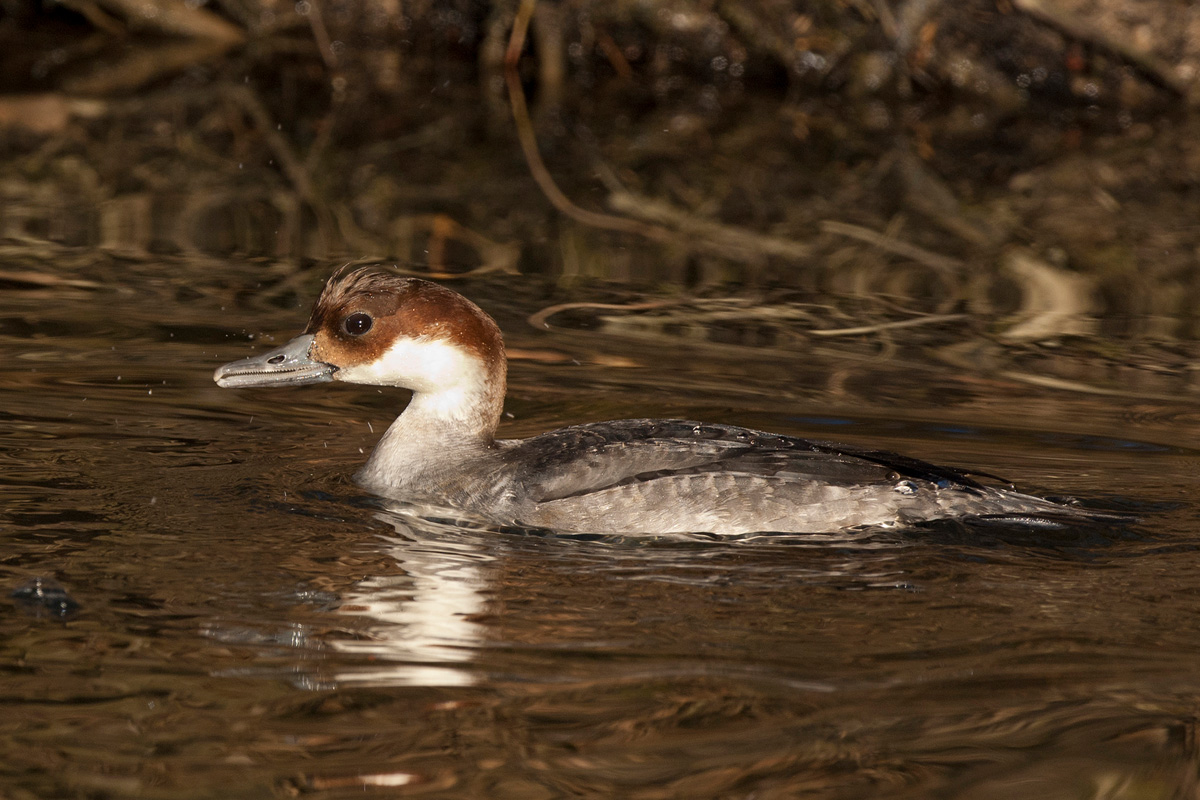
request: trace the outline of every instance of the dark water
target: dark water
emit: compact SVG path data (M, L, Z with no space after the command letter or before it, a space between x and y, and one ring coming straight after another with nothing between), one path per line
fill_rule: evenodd
M0 797L330 797L915 798L1177 798L1197 795L1200 624L1196 409L1186 404L1123 401L1014 386L885 363L854 366L847 391L829 392L830 356L732 354L533 333L496 287L463 288L502 319L516 348L560 350L566 362L515 361L506 435L522 435L573 421L649 413L692 416L886 447L1003 474L1017 483L1139 513L1141 521L1068 530L964 528L740 541L604 539L506 531L385 511L347 479L404 400L403 393L339 386L273 391L221 391L210 380L213 367L251 352L246 333L288 336L301 328L307 309L263 298L242 264L177 275L147 266L102 289L5 287L0 304L0 574L11 600L1 619Z

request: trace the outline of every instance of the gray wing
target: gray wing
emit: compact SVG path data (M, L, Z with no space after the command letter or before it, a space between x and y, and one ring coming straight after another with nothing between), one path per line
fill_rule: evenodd
M891 453L776 435L742 428L677 420L628 420L567 428L517 443L507 452L517 473L525 476L522 522L564 530L654 533L709 530L730 533L763 531L798 532L833 532L862 526L905 525L950 516L1073 515L1072 509L1039 498L981 485L966 472Z
M538 503L580 496L622 486L676 479L689 484L702 475L738 478L742 483L762 481L771 486L780 482L841 487L881 484L894 485L899 479L915 479L940 487L954 487L972 492L983 489L966 473L888 452L854 448L767 433L734 426L704 424L683 420L624 420L571 427L528 439L510 452L510 458L521 461L521 473L530 476L531 499Z

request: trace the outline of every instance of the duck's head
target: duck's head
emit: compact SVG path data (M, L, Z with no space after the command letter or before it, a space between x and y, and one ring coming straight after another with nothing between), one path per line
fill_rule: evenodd
M221 366L213 376L218 385L228 388L298 385L334 381L408 388L441 416L456 416L468 413L498 419L504 395L506 366L502 336L496 323L476 305L455 292L428 281L400 276L377 267L336 272L328 281L316 303L305 332L276 350Z

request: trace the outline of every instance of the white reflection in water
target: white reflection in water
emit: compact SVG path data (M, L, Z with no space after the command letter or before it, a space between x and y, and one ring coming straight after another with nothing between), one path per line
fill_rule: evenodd
M482 620L498 588L498 560L506 550L495 545L501 534L483 520L445 510L394 504L374 516L395 529L395 535L381 536L382 552L393 558L402 573L366 578L343 592L338 612L368 618L372 624L361 630L363 639L332 639L326 644L338 653L360 657L353 666L339 665L333 679L340 685L366 684L378 686L469 686L485 679L474 662L481 648L497 634ZM781 580L853 588L908 588L904 573L894 562L902 544L873 532L836 535L717 537L702 535L652 536L653 546L646 547L646 537L596 537L588 542L567 540L576 564L614 580L656 584L669 596L673 585L708 587L734 580L751 587ZM853 546L859 555L853 559L841 554L819 566L811 564L780 566L777 549L769 548L763 559L741 558L715 566L710 557L728 553L740 543L754 550L772 544L824 552L830 545Z
M405 574L364 579L343 597L340 613L366 616L381 623L367 629L368 640L330 642L341 653L369 656L380 662L373 668L361 668L338 675L338 682L380 685L464 686L474 684L477 678L468 666L484 638L485 626L473 620L485 611L485 589L491 581L490 556L480 552L476 542L457 525L435 522L414 515L384 512L375 516L396 528L397 536L383 536L384 550L396 560Z

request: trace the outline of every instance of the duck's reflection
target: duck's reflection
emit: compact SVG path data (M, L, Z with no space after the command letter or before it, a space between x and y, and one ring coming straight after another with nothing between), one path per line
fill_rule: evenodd
M757 592L765 598L776 596L771 587L813 584L859 589L907 587L907 579L897 563L897 542L867 533L837 536L772 537L764 540L762 557L754 545L748 550L702 535L629 540L624 537L561 538L554 535L515 536L476 518L452 517L420 507L391 505L373 516L393 529L380 539L379 550L390 562L386 575L364 578L341 590L337 613L359 617L353 626L359 638L328 638L324 644L347 659L335 659L333 680L336 685L411 686L470 686L489 679L485 662L495 668L496 659L481 657L485 648L496 654L496 645L561 648L564 642L581 649L629 648L631 631L672 640L678 632L647 630L641 609L657 609L646 618L671 620L663 610L710 596L713 585L736 582L742 595ZM822 557L801 559L792 567L780 568L780 547L801 548ZM632 616L614 618L607 612L616 602ZM523 608L516 618L497 613L497 608ZM662 664L664 670L697 668L690 661L683 666ZM853 544L855 555L845 552Z
M485 610L487 586L491 583L494 557L483 551L462 520L433 520L398 509L378 513L376 517L395 528L395 535L381 536L383 551L395 559L404 574L364 579L344 595L340 613L366 616L381 623L369 627L363 640L333 642L333 648L343 653L365 656L379 663L377 668L361 668L338 675L342 684L461 686L473 684L477 678L468 666L484 638L486 628L476 620Z

